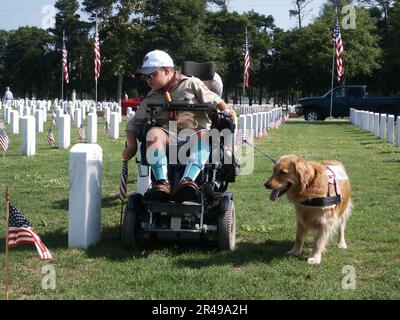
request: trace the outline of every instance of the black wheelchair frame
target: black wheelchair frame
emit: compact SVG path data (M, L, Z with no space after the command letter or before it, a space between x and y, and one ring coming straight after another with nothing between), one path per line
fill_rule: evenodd
M123 220L122 233L122 245L127 248L136 248L141 241L158 239L169 240L195 240L216 243L220 249L233 251L235 249L236 229L235 207L232 193L227 191L229 182L234 182L239 169L234 157L234 133L235 127L232 121L215 107L206 105L180 104L154 104L147 107L148 120L139 138L142 142L140 165L148 166L148 172L152 172L146 159L146 145L145 138L148 130L153 126L157 126L154 116L155 111L160 108L166 111L176 111L207 112L212 122L211 130L216 129L220 132L224 129L228 129L232 140L229 144L222 139L216 142L211 140L211 152L210 159L196 180L200 189L196 200L191 202L176 203L172 201L160 202L151 197L151 185L145 194L133 193L129 197ZM172 188L178 183L184 171L185 164L168 164L168 177ZM213 152L220 152L220 161L216 163L211 162Z

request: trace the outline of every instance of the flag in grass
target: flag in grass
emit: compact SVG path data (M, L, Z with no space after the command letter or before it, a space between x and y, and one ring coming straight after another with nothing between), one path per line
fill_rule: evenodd
M25 218L19 210L10 204L9 206L10 212L8 231L8 247L13 248L20 244L33 243L36 247L41 259L44 260L48 260L53 258L51 253L44 244L36 233L33 227L29 221Z
M52 127L50 127L47 137L47 141L50 146L53 146L55 142L54 134L52 130Z
M123 161L122 164L122 169L120 183L120 200L123 201L124 201L126 196L127 190L128 172L128 165L126 161Z
M85 130L83 124L83 122L77 130L78 134L78 135L81 140L85 140Z
M104 127L104 132L105 136L109 136L110 134L110 127L108 121L106 120Z
M6 152L9 146L9 140L8 136L4 127L3 127L0 134L0 145L4 152Z

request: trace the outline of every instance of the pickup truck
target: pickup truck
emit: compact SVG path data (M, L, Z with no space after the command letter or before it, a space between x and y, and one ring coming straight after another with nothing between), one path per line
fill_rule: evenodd
M400 97L373 97L368 95L366 86L360 85L353 85L349 86L341 86L337 87L320 97L299 98L295 110L298 115L304 115L306 121L324 120L330 116L331 94L333 90L332 116L336 118L349 116L350 112L350 108L375 112L378 113L391 114L395 116L396 119L400 114Z

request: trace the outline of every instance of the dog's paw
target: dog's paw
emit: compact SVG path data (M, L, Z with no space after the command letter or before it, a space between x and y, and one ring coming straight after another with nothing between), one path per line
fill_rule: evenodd
M286 253L289 255L296 256L297 256L301 254L301 249L294 248L292 249Z
M320 255L319 257L317 256L313 256L315 257L310 257L307 262L309 264L320 264L321 260L321 259Z
M348 248L346 243L344 242L342 243L338 243L337 246L338 248L343 249L347 249Z

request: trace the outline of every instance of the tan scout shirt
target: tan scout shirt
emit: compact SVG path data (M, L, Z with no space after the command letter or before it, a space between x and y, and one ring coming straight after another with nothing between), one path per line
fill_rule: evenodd
M215 105L219 104L222 100L218 95L208 89L208 88L200 79L193 77L189 77L182 75L179 84L170 93L173 103L204 104L210 104ZM187 129L210 129L211 125L211 121L206 112L196 112L182 111L178 113L177 126L178 130ZM147 120L146 108L148 104L155 103L164 103L164 96L160 93L154 90L151 90L141 104L134 116L128 122L126 126L126 131L133 131L137 133L141 125L143 125ZM169 112L164 111L155 112L155 117L157 124L167 129L169 125Z

